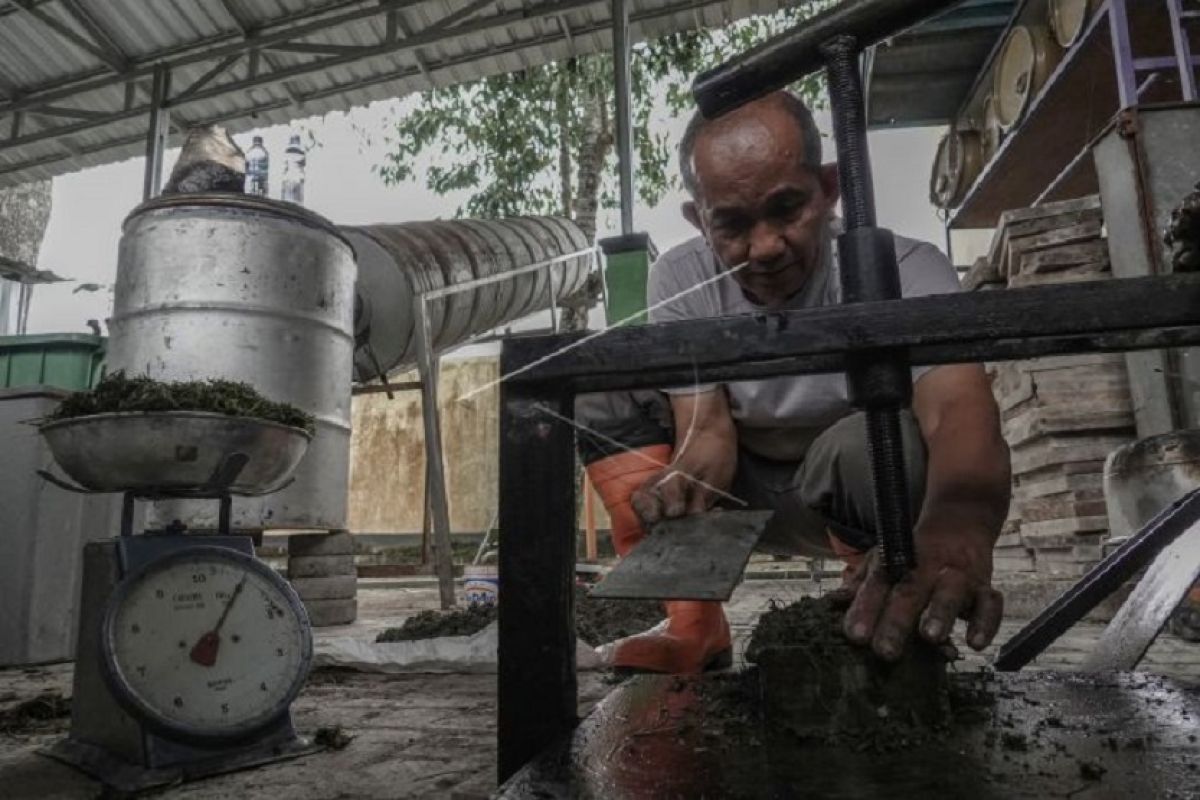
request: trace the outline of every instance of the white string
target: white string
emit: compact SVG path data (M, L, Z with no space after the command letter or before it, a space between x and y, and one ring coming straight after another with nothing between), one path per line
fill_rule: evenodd
M748 261L718 274L627 317L606 328L592 333L509 373L501 376L497 379L484 384L456 398L456 402L461 402L469 399L516 376L536 368L572 350L576 349L609 333L627 323L644 316L706 286L710 285L735 274L749 265Z
M575 420L560 414L546 406L540 404L535 407L540 411L556 419L567 423L579 430L589 434L623 451L633 454L642 460L662 469L668 465L620 442ZM706 489L718 496L744 507L749 506L747 502L682 471L672 470L663 480L656 484L656 488L668 479L677 475Z

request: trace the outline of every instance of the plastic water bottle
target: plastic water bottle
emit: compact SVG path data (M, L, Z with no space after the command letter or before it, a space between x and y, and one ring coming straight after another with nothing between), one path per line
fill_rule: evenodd
M300 142L300 135L293 133L290 137L288 145L285 151L281 195L282 200L303 205L306 161L306 156Z
M252 146L246 154L246 167L245 194L267 197L269 190L269 155L263 144L262 136L253 136Z

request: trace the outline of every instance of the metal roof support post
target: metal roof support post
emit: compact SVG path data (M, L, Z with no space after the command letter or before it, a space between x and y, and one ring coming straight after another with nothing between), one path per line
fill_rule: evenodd
M154 71L151 106L146 146L143 200L148 200L161 193L163 158L170 129L170 112L167 106L170 88L170 71L164 64L157 64Z
M1166 0L1171 22L1172 32L1177 63L1180 76L1180 84L1182 96L1185 102L1195 102L1197 98L1197 89L1188 32L1185 26L1185 20L1181 0Z
M12 290L16 282L6 279L0 279L0 336L9 335L10 331L9 324L11 314L12 296Z
M623 235L633 234L634 176L631 105L631 84L630 69L631 47L629 37L629 16L627 0L612 0L613 44L618 165L620 184L621 230Z
M1110 0L1109 11L1109 23L1114 63L1116 69L1118 89L1121 110L1130 108L1138 103L1138 88L1136 71L1130 38L1130 34L1126 0Z
M15 333L18 335L25 335L27 331L29 311L31 306L34 284L24 283L19 284L19 290L17 310L16 327Z

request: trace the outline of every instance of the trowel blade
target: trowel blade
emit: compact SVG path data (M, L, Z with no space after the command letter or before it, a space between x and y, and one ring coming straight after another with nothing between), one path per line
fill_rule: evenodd
M1200 521L1192 526L1158 554L1105 630L1082 668L1083 672L1131 671L1135 669L1159 633L1200 575Z
M649 599L727 601L740 581L751 553L765 531L773 511L716 511L658 523L638 546L621 560L592 591L592 596L610 599Z

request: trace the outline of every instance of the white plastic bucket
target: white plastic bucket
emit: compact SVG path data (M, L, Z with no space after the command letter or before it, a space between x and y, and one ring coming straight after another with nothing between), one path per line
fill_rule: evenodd
M465 599L468 605L495 605L499 599L499 571L497 565L467 565L464 569L464 587Z

